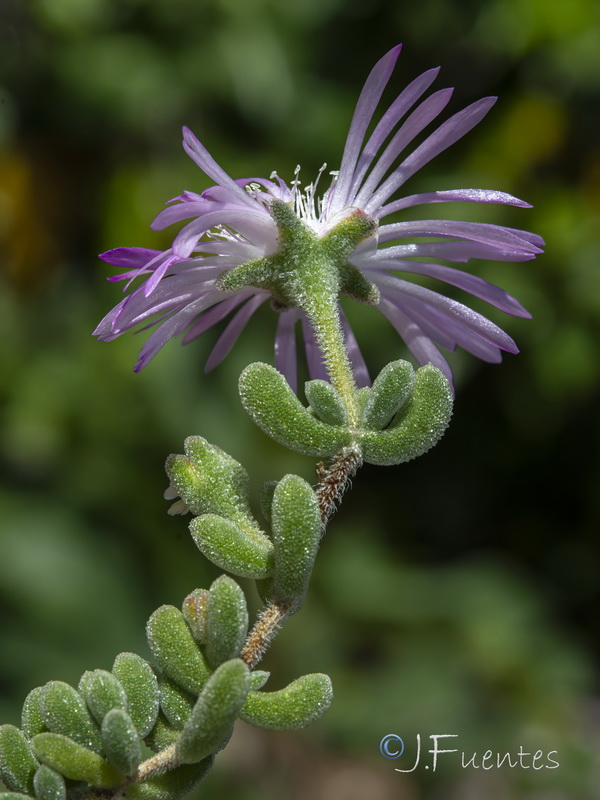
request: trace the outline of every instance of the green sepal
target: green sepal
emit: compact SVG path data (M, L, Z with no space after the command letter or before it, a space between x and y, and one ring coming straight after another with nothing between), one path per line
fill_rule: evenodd
M41 706L44 721L49 731L56 734L62 734L85 748L99 752L101 748L101 741L100 730L93 720L81 695L70 685L61 681L51 681L42 687Z
M110 672L100 669L83 673L78 686L78 691L84 699L92 716L100 726L105 716L111 709L116 708L127 709L127 696L118 679Z
M139 735L128 713L120 708L113 708L104 717L101 728L103 751L111 766L121 774L129 777L134 776L141 761L142 756Z
M22 710L21 721L21 728L26 738L30 739L36 734L47 731L42 712L41 703L41 699L43 691L43 687L37 687L30 691L25 699Z
M214 760L212 755L197 764L189 764L183 765L142 783L133 783L126 789L124 796L130 800L175 800L188 794L204 779L212 767Z
M271 673L267 671L259 670L254 670L250 676L250 687L251 691L256 691L260 689L265 685L269 678Z
M269 599L289 608L290 614L298 611L304 602L310 577L321 536L321 517L317 498L311 486L297 475L286 475L278 484L274 493L272 508L272 536L274 545L275 571L271 582L259 588L263 597L267 588Z
M388 364L382 369L371 387L362 417L362 427L373 430L381 430L386 427L408 399L413 391L415 379L413 366L407 361L399 360Z
M155 724L159 709L159 694L157 678L150 664L138 655L133 653L124 652L117 656L113 665L112 672L119 681L125 692L127 699L127 709L141 739L149 734Z
M155 752L160 752L177 741L181 732L172 728L161 709L159 713L152 730L144 739L145 743Z
M252 519L249 503L248 475L245 469L234 459L215 445L211 444L201 436L189 436L184 443L185 455L173 454L167 459L165 468L170 479L177 489L182 500L194 515L213 513L226 517L243 515Z
M341 397L335 388L329 383L323 380L317 379L305 382L305 394L312 410L320 420L329 425L336 426L344 426L348 424L347 412L345 406Z
M37 800L66 800L66 786L64 777L59 773L42 763L37 770L34 776L34 789Z
M249 619L245 596L240 586L233 579L223 574L212 583L207 604L206 618L207 626L207 641L205 650L207 661L213 669L223 663L239 656L247 636Z
M295 730L303 728L323 715L331 703L333 693L330 678L324 674L316 673L300 677L281 690L272 692L250 692L240 714L241 719L256 726L273 730Z
M196 589L186 596L182 605L182 612L185 619L195 640L199 644L206 644L206 604L208 597L208 590L204 589Z
M184 690L174 682L162 675L159 683L160 693L160 701L161 709L167 720L170 726L176 730L182 730L194 706L196 700L196 696Z
M250 673L246 664L239 659L233 659L220 665L210 677L198 699L190 717L184 728L176 745L177 756L183 763L193 763L201 760L218 750L224 739L228 737L248 694L250 686Z
M450 384L441 371L429 364L417 369L413 393L387 429L383 431L372 431L362 434L361 439L362 454L365 462L380 465L396 465L413 459L425 453L437 443L447 428L452 412L453 396Z
M269 365L258 362L246 367L240 376L239 391L243 406L256 424L272 438L291 449L307 455L323 457L331 457L352 441L352 435L346 428L328 425L316 419L300 402L282 374Z
M70 779L80 781L84 781L97 788L110 788L119 785L122 781L122 777L103 757L63 735L56 733L41 733L32 738L31 745L34 753L40 761Z
M190 531L198 548L212 563L238 576L256 579L264 578L273 571L273 544L260 530L244 530L233 522L215 514L206 514L193 519L190 525Z
M191 693L198 694L210 674L205 660L181 612L173 606L163 605L153 613L148 622L146 631L149 645L158 665L165 674L183 688Z
M33 794L33 780L38 764L23 733L15 726L8 724L0 726L0 777L8 789L29 794Z
M357 268L348 262L340 268L340 292L350 297L358 302L368 305L377 305L380 300L380 292L376 285L365 278L364 274Z

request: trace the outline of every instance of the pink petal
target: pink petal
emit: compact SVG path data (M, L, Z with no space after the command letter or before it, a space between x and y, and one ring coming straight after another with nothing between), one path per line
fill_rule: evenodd
M371 207L370 199L378 186L402 150L438 116L448 103L454 89L444 89L436 92L422 102L401 127L375 165L367 180L354 201L355 205L366 210Z
M252 298L236 313L219 338L212 351L205 365L205 371L208 372L218 365L226 356L230 351L241 332L251 317L262 303L271 295L261 292Z
M374 214L397 189L411 176L427 163L461 138L481 121L496 101L496 97L487 97L477 101L448 119L418 147L404 161L375 193L364 208L367 213Z
M295 308L290 310L279 313L277 329L275 339L275 366L278 371L283 374L294 392L296 393L298 388L297 371L297 362L295 328L297 322L300 318L300 313L299 309Z
M495 190L471 189L458 189L453 190L438 191L418 194L405 197L386 205L382 207L377 215L380 219L388 215L407 208L424 204L444 202L473 202L506 204L530 209L532 205L509 194Z
M369 74L359 97L348 132L337 182L329 199L328 215L332 215L346 206L355 168L366 131L384 90L390 78L401 49L401 44L393 48L380 59Z

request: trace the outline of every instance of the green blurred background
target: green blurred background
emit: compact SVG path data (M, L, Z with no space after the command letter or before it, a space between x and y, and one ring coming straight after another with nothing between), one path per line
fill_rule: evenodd
M456 353L457 405L451 429L436 450L414 464L388 469L364 467L323 542L307 605L286 627L264 662L276 689L305 671L329 672L336 691L333 707L320 723L298 734L277 735L241 726L197 796L243 800L398 800L593 800L600 797L598 665L598 380L600 304L600 8L596 0L421 0L417 3L349 0L0 0L0 235L2 270L0 301L1 408L0 679L2 721L18 723L20 705L28 690L53 678L75 683L84 669L109 667L121 649L145 654L144 621L161 602L178 604L193 587L208 585L218 572L195 550L184 519L165 515L163 459L191 433L204 434L250 468L255 498L263 482L294 471L313 481L313 461L287 453L252 426L236 396L237 375L250 360L271 360L275 316L264 308L222 366L206 377L202 366L219 332L213 330L187 348L172 341L140 376L131 372L142 338L129 335L110 345L92 340L91 330L121 295L95 253L118 245L166 246L168 239L147 227L165 199L209 184L180 148L180 126L187 123L232 176L279 174L289 180L298 162L307 181L325 161L336 168L357 94L374 61L400 40L405 44L387 99L423 69L443 65L436 86L456 85L452 111L488 93L501 100L478 129L412 179L408 192L472 186L506 190L535 204L534 210L446 207L427 211L532 229L547 238L547 255L525 264L473 264L475 270L515 294L535 316L532 322L489 315L516 338L523 352L493 367ZM392 732L404 737L412 754L416 735L459 733L458 748L468 753L558 750L559 769L462 769L447 755L434 774L423 766L404 776L379 754L380 737ZM373 374L405 351L391 326L372 309L347 308Z

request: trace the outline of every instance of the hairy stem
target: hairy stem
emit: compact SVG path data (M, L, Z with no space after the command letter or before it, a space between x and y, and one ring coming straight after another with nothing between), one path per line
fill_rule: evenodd
M240 656L250 669L253 669L260 660L285 619L289 612L289 607L272 602L263 610L248 637Z
M176 755L176 745L172 744L139 765L138 771L135 777L135 781L140 783L170 770L180 765Z
M323 533L329 520L335 511L337 504L341 499L350 482L362 463L362 457L358 448L349 447L342 450L334 457L326 469L320 464L318 468L319 483L317 491L317 497L319 504Z
M357 389L351 364L349 358L340 318L339 306L336 297L324 297L305 304L304 309L311 322L331 383L338 392L345 405L348 416L348 423L351 428L358 428L360 420L359 409L357 399Z

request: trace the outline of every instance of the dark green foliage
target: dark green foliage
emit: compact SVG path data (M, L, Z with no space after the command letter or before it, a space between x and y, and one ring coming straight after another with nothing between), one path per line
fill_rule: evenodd
M179 734L178 730L173 727L161 710L158 715L153 728L149 735L145 739L146 744L156 753L164 749L173 744L177 741Z
M102 725L105 716L112 708L127 709L127 697L125 691L116 677L111 673L104 670L95 670L84 673L80 680L78 688L79 692L86 702L87 706L98 725Z
M342 399L339 394L331 384L323 380L312 380L305 383L305 395L310 405L310 409L326 424L334 426L343 426L347 425L347 413Z
M281 690L273 692L251 691L239 715L245 721L260 727L275 730L295 730L303 728L323 715L331 703L333 695L330 677L323 674L308 674L297 679Z
M147 635L150 648L159 666L167 676L184 689L193 693L199 692L209 676L209 671L204 657L192 635L188 626L181 612L173 606L163 605L150 617L147 626Z
M66 787L64 778L61 774L42 763L37 770L34 777L34 790L37 800L65 800L66 796Z
M275 570L274 577L260 586L262 596L276 601L289 608L292 613L298 610L303 604L321 535L321 517L315 493L307 482L295 475L287 475L278 483L274 493L272 505L272 533L275 552Z
M33 755L25 737L19 729L12 725L1 725L0 730L0 777L8 789L18 792L29 793L33 792L33 783L34 775L38 765Z
M43 691L43 687L36 687L29 693L24 701L21 718L21 724L23 732L27 738L31 738L38 733L43 732L47 730L43 716L41 704L41 699Z
M64 735L56 733L42 733L35 736L31 741L33 752L40 761L68 778L79 781L84 781L93 786L100 788L109 788L117 786L122 782L122 775L97 753L80 744Z
M326 457L332 456L351 442L351 434L344 427L327 425L317 419L301 404L282 374L269 365L257 362L247 366L240 376L239 385L240 396L244 407L255 423L274 439L289 448L307 455Z
M431 365L427 365L416 370L414 389L410 397L399 410L389 426L385 430L368 432L361 434L361 446L364 460L369 463L379 465L396 465L413 459L425 453L438 442L446 429L452 413L453 401L452 390L447 380L439 370ZM373 417L380 421L388 415L382 411L388 405L382 401L373 404ZM395 395L394 391L382 393L382 398L387 394L389 399ZM387 376L391 385L394 373Z
M104 717L101 730L103 750L110 764L121 774L129 777L134 776L141 760L141 750L140 739L130 716L122 708L113 708Z
M250 686L252 691L255 691L261 689L269 679L271 673L267 671L259 670L255 670L251 673L250 680Z
M237 523L214 514L205 514L194 519L190 524L190 530L193 538L203 555L215 564L237 576L258 579L269 575L273 567L273 546L270 540L261 532L250 527L243 528Z
M80 694L71 686L61 681L51 681L43 687L41 697L41 707L44 721L48 731L65 736L84 747L100 753L101 747L101 741L100 730L91 717L84 701Z
M196 641L200 644L205 644L206 640L206 604L209 592L205 589L196 589L185 598L182 605L182 613Z
M170 455L166 463L166 471L187 507L196 515L210 513L226 517L244 516L252 520L249 503L248 475L245 469L234 459L219 448L200 436L191 436L186 439L184 445L185 455Z
M206 655L209 665L214 669L224 662L237 657L240 653L246 639L248 628L248 613L244 594L240 586L226 575L222 575L214 581L211 586L206 608L206 626L207 632Z
M196 699L196 695L191 694L183 689L174 682L165 676L162 676L159 683L160 695L160 704L162 712L171 727L176 730L181 730L188 719Z
M176 745L176 751L180 760L186 763L193 763L201 760L218 749L223 740L228 737L248 694L250 687L250 673L245 663L238 659L233 659L220 665L207 682Z
M116 657L112 671L124 689L127 699L127 709L139 734L143 738L149 734L155 724L159 708L159 695L157 678L149 663L139 656L132 653L121 653Z
M362 417L362 424L365 429L381 430L386 427L408 399L413 389L415 380L413 366L407 361L394 361L385 366L378 375L368 393Z

